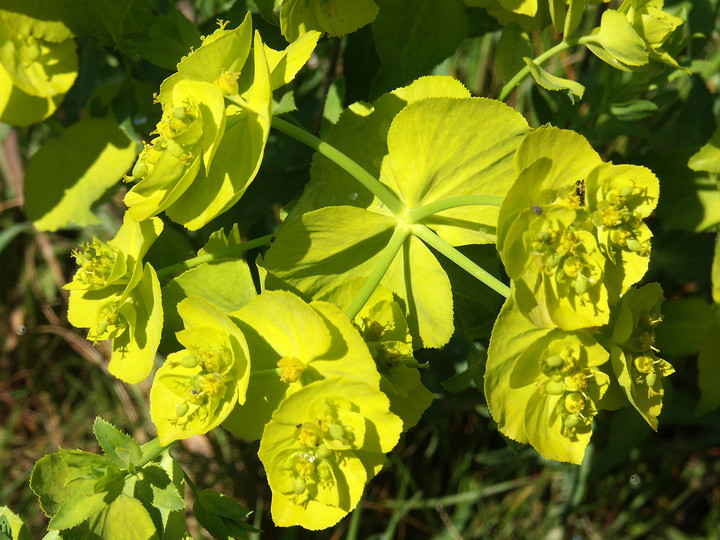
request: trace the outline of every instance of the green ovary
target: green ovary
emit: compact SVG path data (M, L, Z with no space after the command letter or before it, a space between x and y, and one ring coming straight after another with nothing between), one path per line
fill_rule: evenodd
M645 198L641 189L633 186L626 186L620 189L612 189L607 192L604 199L598 203L597 208L593 213L591 220L596 227L604 229L610 243L618 249L628 250L645 256L649 254L650 242L642 230L643 221L641 213L637 208L643 203Z
M570 346L566 346L558 351L551 346L540 359L540 367L543 377L538 383L538 388L542 395L559 396L556 407L556 411L562 419L562 435L572 440L577 439L577 430L588 428L596 411L588 392L588 387L594 380L590 369L582 366L580 360L580 351Z
M199 347L188 351L188 355L177 363L185 367L198 369L197 373L184 377L177 383L176 392L185 399L175 409L176 417L171 419L173 424L183 426L190 422L206 419L214 411L210 410L224 398L232 378L226 373L231 362L231 356L228 350L223 347Z
M128 324L125 318L119 311L119 302L112 302L101 309L99 316L99 322L96 327L89 330L87 338L94 342L106 339L114 339L121 335L127 328Z

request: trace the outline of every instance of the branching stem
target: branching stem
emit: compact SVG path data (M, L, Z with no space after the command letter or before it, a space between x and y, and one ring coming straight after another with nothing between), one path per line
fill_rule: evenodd
M245 242L219 250L207 253L161 269L156 272L159 278L171 276L204 263L234 255L238 255L246 251L269 244L275 235L270 234Z
M348 173L372 193L396 216L404 212L405 206L394 193L360 165L338 149L308 132L278 117L272 117L272 127L308 146L329 159Z
M505 198L500 196L484 195L468 195L466 196L452 197L433 202L426 205L410 209L405 213L405 219L411 223L417 223L434 214L450 209L465 206L477 205L500 206Z
M561 52L580 44L584 44L592 40L592 36L585 36L564 41L545 51L532 60L535 64L541 64L553 56ZM502 88L498 98L500 101L504 101L515 87L530 73L530 68L526 65L517 72L509 82Z
M419 238L439 252L444 255L469 273L474 277L498 293L507 298L510 294L510 288L464 255L454 247L438 236L431 230L427 227L423 225L416 225L413 229L413 233Z
M376 289L392 263L395 257L410 233L410 229L406 226L398 225L395 229L388 243L381 252L369 276L355 297L345 310L346 315L352 320L359 312Z

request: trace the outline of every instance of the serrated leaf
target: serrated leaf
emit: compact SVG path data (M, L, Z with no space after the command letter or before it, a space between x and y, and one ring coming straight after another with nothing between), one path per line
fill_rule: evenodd
M548 90L557 91L565 91L572 103L575 103L575 98L582 99L585 88L581 83L553 75L548 72L530 58L526 57L522 59L528 67L532 76L539 85Z
M142 458L142 452L137 442L127 435L116 428L111 424L98 416L93 423L93 430L96 438L106 456L112 461L115 466L121 469L126 469L131 465L139 463Z
M142 501L146 501L151 506L159 509L172 511L177 510L181 510L185 508L185 502L182 496L178 492L176 486L172 483L168 474L160 465L154 464L150 464L143 467L139 472L134 488L134 493L135 497Z
M105 540L159 540L159 535L149 514L140 501L121 493L116 499L90 520L88 529L89 533Z
M29 540L27 529L22 519L13 512L6 506L0 506L0 539L5 540Z
M134 143L120 130L116 122L110 119L89 118L78 122L63 132L59 138L47 141L29 161L26 172L25 189L26 213L37 229L51 231L70 226L86 226L101 221L91 212L91 206L100 199L107 189L114 185L131 166L136 155Z
M104 490L94 493L94 481L78 481L67 497L62 503L48 525L48 530L64 530L78 525L102 511L117 498L122 495L122 490L125 482L116 482L106 485Z

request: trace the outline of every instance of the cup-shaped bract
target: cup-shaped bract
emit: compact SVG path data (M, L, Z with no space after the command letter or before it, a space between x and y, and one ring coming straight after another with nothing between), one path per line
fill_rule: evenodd
M202 81L182 80L173 86L170 100L163 104L163 115L157 126L158 136L143 149L132 171L132 177L140 180L126 195L124 201L129 208L128 212L137 220L143 220L166 209L184 193L195 179L202 166L208 167L218 146L225 128L225 105L222 91L217 85Z
M316 301L308 304L294 294L284 291L265 291L239 310L229 314L245 334L252 359L252 381L249 385L247 403L236 408L223 426L238 437L252 440L260 438L264 427L281 401L316 380L337 377L361 381L378 389L380 378L376 366L363 340L346 315L331 303Z
M250 374L250 360L246 341L241 331L219 308L199 297L189 297L178 304L177 308L186 328L177 333L177 339L186 349L169 355L165 363L156 374L150 394L150 410L153 421L157 427L160 443L166 445L175 440L206 433L223 422L238 403L244 403Z
M523 140L515 157L518 176L501 207L498 220L498 248L509 276L516 282L514 292L518 307L537 324L545 326L555 325L567 330L605 325L609 320L609 305L615 304L627 289L642 278L648 267L651 233L644 221L658 204L659 184L653 173L642 166L605 164L580 134L551 127L542 127L527 135ZM540 278L532 276L532 267L536 270L546 285L540 286ZM554 304L564 305L565 309L558 311ZM573 310L579 317L569 316ZM594 303L592 310L588 298Z
M496 322L490 342L485 380L485 391L490 411L501 432L512 439L522 443L529 443L545 458L580 464L592 433L592 418L597 414L597 404L608 388L610 378L598 368L609 360L609 353L590 335L582 331L567 332L558 328L550 329L537 327L525 318L511 297L506 301Z
M236 29L228 30L222 21L217 30L204 38L201 46L181 59L177 66L178 71L162 83L157 99L163 106L163 117L157 127L157 136L142 152L131 176L141 180L126 195L125 201L136 218L140 219L165 211L169 218L191 230L198 229L237 202L257 174L269 133L272 107L272 89L291 80L310 55L319 34L315 32L296 47L289 47L284 51L275 51L265 46L257 33L253 37L250 14Z
M273 495L271 508L273 520L278 527L300 525L309 529L318 530L334 525L357 505L366 483L382 468L386 454L397 444L402 428L402 420L390 412L388 397L376 388L362 382L340 378L328 378L308 385L283 400L264 429L258 454L264 466Z
M352 32L372 22L378 14L378 7L373 0L284 0L282 4L280 14L280 24L282 33L289 42L293 42L309 31L319 31L334 36L341 36Z
M142 258L163 229L162 222L156 218L138 223L126 213L123 223L114 238L106 243L97 239L73 253L80 266L73 279L65 288L70 290L68 310L68 321L77 328L88 328L88 339L95 341L113 339L112 353L109 369L112 374L131 384L139 382L149 375L160 339L163 317L160 286L155 270L148 264L143 265Z
M538 326L551 327L556 326L566 330L600 326L608 322L609 318L608 294L603 282L605 258L598 248L596 240L592 233L575 227L577 212L567 207L559 205L548 205L541 207L537 206L521 211L509 229L505 240L502 255L509 277L514 281L513 294L519 308Z
M643 220L648 217L657 205L659 194L659 183L657 177L649 170L643 167L632 165L616 165L605 163L593 169L588 176L585 185L586 208L596 229L598 243L608 260L605 270L607 274L606 284L614 301L633 284L639 281L646 272L648 267L651 247L650 242L652 234Z
M591 51L601 59L616 68L625 71L631 71L644 68L651 60L679 68L677 63L663 47L673 31L683 23L681 19L663 11L664 0L625 0L617 10L606 10L603 14L600 26L593 31L587 44Z
M612 330L612 339L615 345L611 348L611 364L617 380L630 402L653 429L657 430L658 424L657 418L661 411L664 393L662 379L673 373L674 369L667 361L657 356L658 350L655 346L654 328L661 320L660 306L664 298L660 284L651 283L637 289L631 288L622 298Z
M617 11L625 15L635 30L645 43L650 59L658 61L675 67L679 67L677 63L663 48L667 40L676 29L684 23L682 19L663 11L664 0L625 0Z
M13 125L23 126L38 122L52 114L74 82L78 71L78 58L74 41L70 36L58 42L52 42L32 34L23 34L16 31L12 21L7 21L0 14L0 120ZM38 28L42 28L43 23L36 20Z

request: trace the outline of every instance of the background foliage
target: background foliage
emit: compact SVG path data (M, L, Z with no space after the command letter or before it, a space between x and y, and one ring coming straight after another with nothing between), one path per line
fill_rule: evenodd
M573 103L568 96L526 81L508 101L535 127L547 122L582 133L605 160L649 166L661 180L660 205L648 223L656 237L647 281L660 281L668 299L657 335L659 349L674 364L657 435L630 409L597 417L594 437L582 467L543 461L531 448L510 446L495 430L481 392L485 352L471 341L486 342L501 299L485 290L455 300L477 316L456 321L459 332L445 348L421 353L435 368L422 379L437 397L416 428L405 434L383 470L366 491L361 508L330 531L276 530L269 518L270 494L253 444L240 444L219 429L176 446L175 454L199 485L220 490L255 511L249 520L264 531L261 538L402 538L425 537L450 538L720 538L720 412L699 415L698 352L706 365L717 362L712 269L720 205L714 174L687 168L687 161L713 136L720 113L720 43L717 0L666 2L667 10L688 15L683 39L674 44L674 57L690 71L618 73L584 49L571 50L545 66L548 71L575 78L587 88L583 99ZM214 29L217 17L239 24L248 8L255 10L253 21L267 43L281 49L283 36L259 14L267 12L267 2L201 0L158 5L138 0L107 10L99 25L79 23L79 77L57 112L44 123L21 129L0 125L2 188L0 204L0 318L2 347L0 357L0 501L25 518L33 538L40 537L47 523L26 483L36 459L61 447L98 451L89 426L97 414L143 442L155 436L147 408L148 385L126 386L106 373L109 350L102 342L94 346L66 322L67 282L76 268L69 254L76 245L97 235L110 238L122 220L124 187L98 194L91 228L42 233L30 225L43 202L32 189L29 160L49 137L75 135L63 130L84 116L117 118L127 141L150 132L160 116L150 97L189 45ZM496 97L501 91L499 25L480 8L468 8L458 0L431 1L377 0L380 16L370 25L341 39L322 39L310 63L292 84L301 122L322 136L348 103L373 99L426 73L449 74L464 82L473 95ZM187 236L172 224L147 258L156 268L172 264L200 248L212 231L238 222L241 235L251 239L275 231L282 207L300 194L309 176L311 151L273 131L258 178L238 204L207 227ZM554 37L549 29L531 34L530 47L546 51ZM447 263L450 280L477 288L466 275ZM487 258L486 246L465 249L476 260ZM598 24L601 7L587 16L588 29ZM86 127L88 147L100 125ZM89 1L85 9L104 9Z

